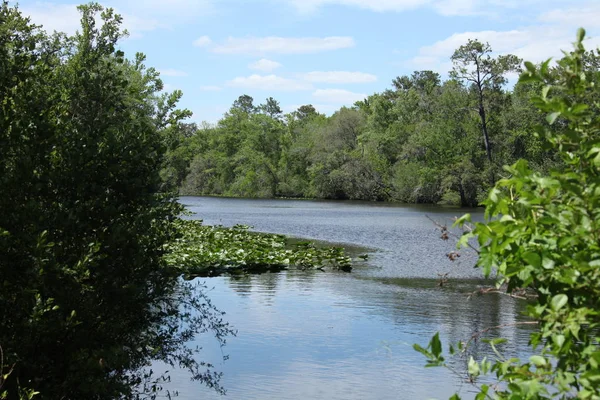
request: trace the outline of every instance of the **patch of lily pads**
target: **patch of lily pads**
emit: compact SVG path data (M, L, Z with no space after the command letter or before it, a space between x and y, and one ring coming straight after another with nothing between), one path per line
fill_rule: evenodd
M277 272L291 268L306 270L314 269L323 271L328 270L351 272L351 258L345 254L344 249L339 247L320 247L310 242L292 243L285 235L251 232L249 226L239 225L229 228L205 225L200 220L186 220L180 219L174 222L180 233L179 238L167 245L166 260L170 265L179 268L186 279L193 279L197 277L209 277L229 275L258 274L268 272Z

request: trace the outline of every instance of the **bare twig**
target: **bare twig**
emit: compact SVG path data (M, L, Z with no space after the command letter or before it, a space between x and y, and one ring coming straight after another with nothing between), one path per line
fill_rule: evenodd
M450 273L448 272L443 274L439 273L437 274L439 278L438 285L439 287L443 287L448 281L448 276Z
M475 291L468 296L468 300L474 295L495 294L499 294L507 296L518 299L525 300L531 299L537 297L537 295L528 295L524 290L514 291L510 293L493 287L489 287L487 288L481 288Z
M519 322L503 324L487 328L483 330L473 333L471 337L467 343L466 342L467 347L469 343L476 340L481 336L486 333L490 331L507 327L509 327L527 325L538 325L538 321L523 321Z
M436 227L440 229L441 233L441 239L446 240L448 240L450 236L460 239L461 235L457 235L457 234L449 230L447 226L441 224L433 219L427 215L426 214L426 218L428 218ZM467 241L466 245L478 254L480 254L480 250L475 247L469 243ZM471 230L472 232L472 227L471 227L467 225L465 229L470 232Z

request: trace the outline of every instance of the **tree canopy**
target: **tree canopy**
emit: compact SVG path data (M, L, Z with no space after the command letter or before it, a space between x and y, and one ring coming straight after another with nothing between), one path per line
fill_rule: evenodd
M416 71L411 75L394 78L389 90L372 95L350 107L343 107L329 116L318 113L313 105L304 105L284 116L277 101L272 96L256 107L253 97L244 94L235 100L230 110L214 125L199 127L180 139L177 147L169 151L163 174L169 187L176 188L184 195L217 195L251 197L290 197L433 203L477 206L502 173L502 165L525 157L534 170L545 171L560 161L555 152L542 149L540 140L530 132L544 117L528 100L539 84L532 82L519 82L513 87L507 86L509 74L519 71L521 60L512 55L493 56L491 46L472 39L452 55L453 68L446 81L434 71Z
M27 398L37 392L42 399L77 399L154 398L162 377L151 374L148 363L159 360L189 370L192 377L220 390L218 375L196 358L188 343L197 333L212 331L221 342L230 330L202 293L179 279L180 271L166 263L164 246L178 235L172 223L182 209L171 195L160 194L162 182L159 174L166 149L178 147L170 141L181 119L189 113L175 108L181 93L161 94L162 84L155 69L145 67L141 53L132 60L116 49L122 35L120 16L94 3L80 7L82 28L72 38L61 34L48 36L4 0L0 6L0 220L0 398Z

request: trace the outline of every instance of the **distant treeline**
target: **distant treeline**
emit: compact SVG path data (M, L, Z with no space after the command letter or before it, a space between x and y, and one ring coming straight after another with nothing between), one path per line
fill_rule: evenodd
M391 89L372 95L349 108L344 107L329 117L317 112L311 104L284 115L276 99L268 98L264 104L256 105L249 95L240 96L216 125L179 124L170 128L170 148L162 175L167 187L186 195L218 195L248 197L284 197L439 203L476 206L495 181L505 174L501 167L524 157L534 169L545 171L558 162L554 153L545 151L542 141L535 134L536 128L545 118L530 101L532 97L540 93L540 87L530 83L519 83L507 90L507 77L521 69L521 60L514 56L491 57L489 45L473 40L457 49L452 58L454 67L446 81L433 71L420 71L393 80ZM598 66L598 55L589 53L590 65ZM555 66L553 72L558 73L560 66Z

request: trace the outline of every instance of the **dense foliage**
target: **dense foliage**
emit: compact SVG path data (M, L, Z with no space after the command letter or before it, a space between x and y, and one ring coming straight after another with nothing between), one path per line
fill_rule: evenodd
M212 366L201 361L197 349L187 347L197 334L210 331L222 346L232 330L204 294L201 285L186 282L181 278L276 271L290 267L350 270L350 259L338 248L318 248L311 244L290 246L284 236L252 233L245 227L226 228L203 226L201 222L178 219L182 209L173 196L165 194L164 179L183 138L192 136L184 121L192 113L176 108L182 92L165 93L157 71L145 67L140 53L131 61L115 48L122 35L120 16L94 3L80 7L82 28L73 38L58 33L50 37L4 1L0 9L0 257L0 398L85 399L156 398L168 376L154 376L150 367L155 360L190 371L190 377L223 392ZM278 113L272 98L263 108L269 116Z
M536 171L546 171L559 161L555 153L543 151L540 139L531 134L534 126L543 121L543 115L528 100L539 88L539 82L520 82L509 91L506 86L508 74L519 70L520 60L512 55L492 57L490 46L472 39L452 55L453 69L448 80L442 81L441 76L431 71L421 71L394 79L392 89L372 95L350 108L342 108L329 117L318 113L313 106L306 105L291 113L284 115L276 100L270 98L263 104L255 105L253 97L242 95L216 125L183 125L173 136L175 145L170 149L162 174L169 187L188 195L217 195L251 197L300 197L338 199L391 200L422 203L448 203L469 206L477 205L501 174L501 165L525 158Z
M550 68L550 60L538 66L526 62L526 70L521 77L522 84L532 82L541 87L541 94L532 98L532 103L545 114L549 126L539 127L539 138L562 158L562 167L543 174L532 170L528 162L521 160L504 170L509 176L500 180L490 192L486 201L486 222L475 224L472 232L462 237L461 244L465 244L470 238L477 238L480 248L478 265L488 275L495 270L499 276L498 285L505 285L509 293L519 287L535 291L536 299L527 309L527 313L540 327L530 336L534 354L527 362L504 356L496 350L496 360L470 360L468 364L469 379L475 382L479 374L494 373L500 384L495 386L480 384L477 398L524 399L574 398L585 399L600 399L600 90L600 75L597 69L598 52L586 52L583 45L584 31L580 29L574 51L566 54L556 67ZM427 349L415 347L429 358L430 365L445 365L440 339L436 334ZM468 215L457 222L464 225L469 219ZM502 341L496 338L490 342L494 346Z
M40 393L36 398L58 399L152 398L161 377L153 376L147 366L155 359L190 370L191 376L219 389L218 375L195 358L195 352L185 345L198 333L212 330L220 341L231 331L201 292L179 279L181 272L164 261L165 245L176 237L177 229L172 223L181 210L172 197L157 194L161 186L160 171L170 131L186 113L174 109L179 94L163 95L156 70L144 68L142 54L129 61L115 46L121 36L120 17L94 3L80 8L83 26L73 38L60 34L49 36L29 22L17 9L2 1L0 8L0 398L14 399Z

